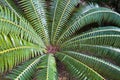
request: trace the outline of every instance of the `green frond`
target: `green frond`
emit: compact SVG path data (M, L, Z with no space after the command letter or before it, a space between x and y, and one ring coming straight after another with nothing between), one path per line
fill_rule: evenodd
M59 38L60 39L58 39L56 44L57 44L61 41L63 40L61 39L66 39L68 38L64 37L64 34L68 28L69 27L73 24L79 19L83 16L88 14L89 13L96 11L100 11L98 10L105 11L110 11L110 9L101 7L96 6L98 5L93 5L91 4L89 5L85 6L87 5L81 6L80 7L77 11L77 13L76 11L66 24L64 28L63 30L62 28L62 32Z
M18 8L18 5L16 5L15 1L12 0L2 0L2 4L6 4L7 8L9 8L11 12L10 12L10 14L12 13L13 16L10 15L8 15L9 13L8 12L6 16L8 16L9 18L12 18L10 20L12 20L11 23L17 25L17 24L13 23L12 22L20 23L20 24L18 24L19 25L22 27L28 28L26 29L27 32L29 32L30 35L34 36L37 40L42 43L41 38L40 37L38 37L38 35L36 35L36 33L30 23L24 18L23 12ZM15 16L15 19L17 19L17 21L16 20L14 21L14 20L12 20L12 19L14 19ZM16 17L18 17L16 18ZM25 29L24 30L25 31ZM29 29L29 30L28 29ZM28 30L28 31L27 31ZM37 39L38 38L38 39Z
M41 63L39 64L37 68L38 70L36 73L35 79L38 80L58 80L58 76L57 73L58 75L56 68L56 62L54 56L51 54L49 54L47 55L41 59Z
M120 47L119 45L119 41L120 37L119 39L120 35L119 37L120 33L120 28L115 27L111 26L106 26L108 27L102 27L88 31L88 32L82 34L72 38L72 39L69 40L65 42L60 46L62 46L66 47L66 46L70 47L71 44L79 44L77 45L81 44L85 44L98 45L112 46L116 47ZM114 39L116 40L113 40Z
M83 52L81 51L92 54L98 57L109 59L113 60L116 64L120 65L120 61L119 63L120 60L120 56L119 58L120 54L120 49L118 48L117 48L110 46L106 46L96 45L85 44L81 44L77 45L74 45L74 46L70 48L70 47L63 50L71 50L75 51L79 51Z
M85 12L85 14L92 10L97 10L102 9L103 11L103 9L108 10L107 8L103 8L101 7L97 4L96 4L90 3L92 4L86 4L82 5L83 7L78 9L74 16L72 17L76 16L74 17L78 17L80 14L81 16L84 15ZM98 8L99 8L100 9L98 9Z
M119 59L120 61L120 58L117 56L120 56L119 48L120 48L119 44L120 36L119 37L120 33L120 28L115 27L111 26L107 26L109 27L102 27L96 28L92 30L85 32L84 33L77 36L63 43L63 45L61 45L61 49L64 50L82 51L88 52L89 53L97 55L95 56L99 56L101 57L110 59L114 60L117 64L120 64Z
M54 4L55 7L52 13L54 14L52 18L52 25L51 40L52 44L55 44L56 39L59 37L59 32L60 32L63 27L64 29L64 26L67 21L67 19L70 17L71 11L72 13L75 8L75 4L76 6L79 1L80 0L66 0L68 1L64 0L55 0L53 4Z
M91 56L87 56L87 55L75 52L71 51L66 51L63 53L67 53L65 54L75 58L76 59L83 63L92 68L99 73L105 77L107 77L107 79L118 80L120 79L119 75L120 73L120 67L114 65L105 61Z
M72 57L63 53L59 52L56 54L56 55L59 60L64 63L70 73L74 76L80 80L88 80L86 79L93 80L106 80L104 78L91 68L87 66L87 65Z
M18 0L17 2L19 6L23 11L24 16L26 17L31 24L34 29L37 33L44 41L48 46L49 40L47 25L46 15L44 14L46 14L44 8L44 2L45 4L44 0Z
M22 25L24 25L23 27L28 28L29 25L29 30L31 30L33 32L35 31L32 29L31 25L27 22L27 20L19 13L20 10L19 9L17 9L18 6L15 5L15 2L13 0L2 0L3 4L6 4L7 5L7 7L6 6L3 6L1 5L2 8L1 9L3 8L3 10L0 11L3 11L3 14L2 14L3 16L7 16L6 19L8 19L11 20L12 22L19 23L19 21L22 23ZM15 18L15 19L19 19L14 21L12 20ZM3 15L3 14L6 14L6 15ZM11 15L9 15L11 13ZM7 8L5 9L5 8ZM13 18L13 17L15 17ZM7 9L7 10L6 9ZM9 11L10 10L10 11ZM8 13L7 13L8 12ZM18 22L17 22L18 21Z
M29 25L29 29L30 28L33 28L30 23L31 22L26 21L28 20L23 17L25 17L22 10L21 10L17 4L19 4L17 2L19 1L7 0L2 0L2 3L7 5L7 7L9 7L21 20L21 22L25 22L23 24L27 26ZM40 8L42 12L41 13L41 18L44 24L46 24L45 18L44 20L43 18L45 17L44 10L43 10L41 6L39 5L40 6L37 8L41 7L41 8ZM38 13L39 11L39 10L38 8ZM42 2L43 2L43 1L42 0ZM38 3L39 4L39 1ZM40 2L40 4L41 4L41 3ZM44 5L44 4L43 3L43 5ZM25 23L26 22L28 23ZM33 29L31 29L31 30L32 30Z
M73 22L75 23L70 22L73 23L66 26L68 27L66 29L61 36L58 43L60 44L64 42L66 40L70 38L72 34L73 34L78 30L79 30L84 27L84 26L92 23L96 23L101 24L103 22L111 22L116 25L119 26L120 26L119 20L120 18L120 14L117 13L108 9L108 11L106 8L106 10L99 8L101 9L97 8L99 10L92 10L90 11L89 9L88 14L86 11L87 14L84 13L85 15L82 14L82 17L81 14L77 17L78 18L74 20L77 20Z
M25 20L23 22L23 19L19 17L12 11L6 7L4 6L0 6L0 11L1 9L0 16L0 33L4 32L4 34L8 35L9 34L13 34L17 36L21 36L21 38L23 38L32 42L40 45L44 47L44 45L40 37L38 37L38 36L30 26Z
M10 9L18 16L22 16L22 12L21 11L18 7L17 5L16 7L16 2L15 4L14 0L2 0L1 3L2 1L2 5L4 5L8 7Z
M77 13L76 17L81 15L81 17L88 14L92 12L99 11L111 11L111 9L103 7L95 6L96 7L92 6L91 8L91 4L89 8L89 6L90 5L86 6L85 5L85 10L84 7L82 13L81 11ZM87 8L87 9L86 10L86 8ZM75 21L74 20L74 22L75 22Z
M6 1L2 0L0 1L0 5L3 5L7 7L9 6L4 2Z
M46 56L44 55L42 56L40 56L36 58L32 59L29 61L25 62L18 66L9 73L6 77L7 78L11 80L31 80L33 75L35 74L37 65L38 65L42 57Z
M2 73L12 69L13 67L18 65L20 63L31 58L32 57L34 57L41 54L42 51L43 53L44 49L37 45L29 42L25 40L21 39L21 38L14 35L7 35L3 34L1 35L0 36L0 63L1 61L0 66L0 73Z

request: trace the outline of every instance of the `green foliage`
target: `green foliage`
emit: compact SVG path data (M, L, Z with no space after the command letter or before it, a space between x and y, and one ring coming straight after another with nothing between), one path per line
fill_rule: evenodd
M113 23L119 26L120 26L119 19L120 19L120 15L118 13L111 11L108 9L109 10L105 10L99 9L101 10L92 10L92 12L89 10L83 14L86 14L84 15L80 16L82 15L78 16L77 20L75 20L72 24L66 25L71 27L68 27L65 31L64 33L63 31L62 38L64 40L61 40L58 41L59 44L59 41L60 41L60 43L63 43L66 39L70 38L70 36L76 32L76 31L81 29L82 28L86 25L93 23L96 23L101 24L101 22L106 21L107 22L108 21Z
M67 21L67 20L70 16L71 12L75 9L75 5L77 5L78 1L79 0L67 0L69 1L61 0L54 0L56 1L54 5L55 5L55 9L53 14L54 14L52 18L53 18L52 22L52 26L51 39L51 43L52 41L54 45L56 41L56 39L59 39L57 38L61 35L59 34L62 29L63 27L64 29L64 25Z
M42 58L43 59L39 62L42 62L38 65L37 70L38 68L35 78L37 80L58 80L58 78L57 73L58 75L56 68L56 62L54 56L51 54L49 54Z
M23 12L24 10L24 14L23 14L28 20L31 24L34 29L37 33L44 41L47 45L48 43L49 38L48 40L48 34L47 25L45 12L44 8L43 4L44 6L44 0L18 0L17 2L21 8L22 10Z
M13 80L33 80L31 79L40 80L59 80L56 64L57 63L56 59L60 60L66 67L68 71L72 76L77 78L77 80L104 80L106 79L119 80L120 68L120 40L120 14L109 9L108 8L100 7L96 4L89 4L81 3L80 0L53 0L47 1L51 3L49 3L45 0L0 0L0 74L5 75L7 74L6 78Z
M59 60L64 63L67 68L68 68L69 72L71 72L72 75L77 77L78 79L82 80L86 79L93 80L94 79L103 80L105 79L92 69L81 62L74 58L63 53L58 52L56 55Z
M120 78L119 76L120 72L120 67L114 65L105 61L95 57L86 55L84 54L71 51L66 51L62 53L67 53L65 54L75 58L76 59L85 64L99 73L103 76L107 76L109 78L107 79L119 80ZM117 75L112 75L112 74L116 74Z
M14 35L19 36L20 36L20 37L33 42L39 44L40 45L42 45L38 43L41 42L42 44L41 38L36 35L36 34L30 25L26 20L23 20L25 19L21 17L16 15L13 11L9 10L8 8L4 6L0 6L0 12L1 10L0 16L1 14L0 18L0 22L1 26L0 29L0 33L4 32L4 33L8 35L9 34L13 34L14 32ZM42 46L44 46L43 43Z
M34 57L41 54L34 54L37 52L41 52L43 51L41 47L41 50L38 45L37 47L36 45L25 40L23 40L18 37L14 35L6 35L2 33L0 36L0 45L2 45L2 47L0 47L0 63L1 61L0 68L0 72L7 72L5 71L10 70L15 66L22 62L31 58L32 57Z
M7 75L7 78L11 80L27 80L25 79L29 80L27 79L31 80L32 79L31 76L34 75L35 71L36 71L36 67L40 61L41 58L45 56L41 56L37 58L36 58L22 64L22 65L16 67L18 68L14 69L13 69L11 73Z

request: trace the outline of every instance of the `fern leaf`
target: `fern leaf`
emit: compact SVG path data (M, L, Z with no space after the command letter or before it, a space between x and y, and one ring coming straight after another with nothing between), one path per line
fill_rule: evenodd
M32 74L33 76L36 70L36 68L40 61L42 57L46 56L44 55L45 56L40 56L27 62L26 62L19 66L16 66L18 67L14 69L5 77L11 80L31 80L32 78Z
M95 44L100 45L106 45L107 46L112 45L114 47L118 47L120 46L115 43L118 43L119 38L120 36L119 37L120 31L120 29L116 27L108 26L106 27L102 27L95 29L92 30L85 33L84 33L72 38L69 40L63 43L64 44L60 45L65 47L68 46L72 44L88 44L97 45ZM112 40L115 39L116 39L116 41Z
M106 80L104 78L91 68L86 65L85 64L70 56L62 53L60 52L59 51L56 55L59 60L64 63L70 73L78 79L81 80L87 79L91 80L95 79L100 80Z
M53 12L54 16L53 14L52 25L51 37L51 41L54 45L56 40L59 36L59 33L63 27L67 20L67 18L69 18L71 12L75 9L75 4L76 6L79 1L80 0L66 0L68 1L62 0L55 0L54 3L55 8Z
M33 42L34 43L36 43L40 45L44 46L43 42L39 36L38 38L38 36L34 31L34 30L30 28L29 23L28 25L26 21L23 22L23 19L19 18L15 13L6 7L2 6L0 6L0 11L1 9L0 15L1 13L0 18L0 32L2 33L3 31L6 35L11 34L13 34L14 31L14 34L19 36L19 35L23 38L27 40L29 40ZM40 41L41 44L39 44Z
M0 62L1 60L0 69L0 73L2 73L12 69L12 68L22 62L31 58L32 57L34 57L41 54L39 53L41 52L45 49L39 48L41 47L37 45L21 39L19 37L11 35L7 35L7 37L4 33L3 35L0 35L0 46L3 46L1 47L0 48ZM37 51L37 55L36 53Z
M47 45L49 43L49 39L47 25L45 12L44 7L44 3L46 3L42 0L20 0L18 1L17 2L21 8L24 12L24 15L28 20L31 24L34 29L37 33L44 41Z
M120 72L120 67L117 66L112 64L105 61L91 56L87 56L87 55L75 52L71 51L66 51L65 53L70 56L73 57L83 63L92 68L99 73L104 76L108 78L108 79L119 80L120 78L119 76Z
M70 36L78 30L79 30L85 26L85 25L93 23L96 23L101 24L98 22L111 22L116 25L119 26L120 26L119 21L120 15L117 13L113 11L110 11L109 9L105 11L106 10L102 10L98 8L98 10L96 10L87 14L82 16L81 15L77 17L77 21L75 18L76 21L73 21L75 22L67 26L66 30L64 31L61 37L61 41L60 39L58 43L60 44L65 41L65 40L70 38Z
M48 54L48 55L42 58L41 62L38 66L37 68L38 70L36 74L36 75L35 79L38 80L58 80L57 72L56 68L56 64L54 56L52 54Z

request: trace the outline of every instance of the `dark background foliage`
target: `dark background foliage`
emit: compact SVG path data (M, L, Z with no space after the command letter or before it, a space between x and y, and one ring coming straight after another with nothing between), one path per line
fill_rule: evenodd
M119 13L120 13L120 0L80 0L80 1L89 3L93 2L91 3L96 3L100 5L101 6L105 7L110 8ZM48 1L47 4L48 2L48 6L49 5L49 1L52 1L50 0L45 0Z
M110 8L118 12L119 14L120 12L120 0L83 0L81 1L92 2L97 3L102 6Z

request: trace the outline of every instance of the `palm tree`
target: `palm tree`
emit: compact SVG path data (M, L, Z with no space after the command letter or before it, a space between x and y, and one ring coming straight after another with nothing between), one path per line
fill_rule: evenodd
M119 74L120 74L120 44L120 14L117 13L109 9L101 7L95 4L83 4L78 1L80 0L51 0L50 3L46 1L42 0L0 0L1 5L0 6L0 73L6 78L12 80L58 80L58 70L59 66L57 67L57 63L62 63L70 74L72 76L76 78L76 80L103 80L107 79L112 80L120 80ZM1 79L4 80L6 79Z

